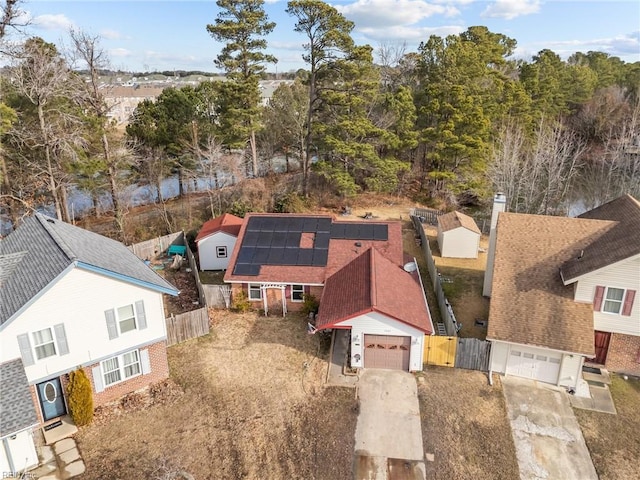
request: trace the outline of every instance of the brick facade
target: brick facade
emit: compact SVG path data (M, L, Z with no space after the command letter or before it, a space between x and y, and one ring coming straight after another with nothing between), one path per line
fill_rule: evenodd
M291 301L289 287L286 288L287 299L286 303L288 312L299 312L303 307L305 302L295 302ZM273 306L270 310L276 311L278 308L281 301L280 290L276 289L270 290L268 294L272 296L269 298ZM323 286L305 286L305 292L307 291L319 301L321 297L323 289ZM232 297L243 291L248 296L248 284L242 284L234 283L231 284L232 292ZM264 308L264 301L262 300L249 300L254 309L259 310ZM273 305L274 300L277 302ZM281 314L281 308L279 310Z
M127 394L144 388L151 384L158 382L165 379L169 376L169 370L165 340L142 348L140 350L149 350L150 373L144 375L140 375L105 388L102 392L96 394L93 378L93 368L98 367L99 363L90 365L83 368L91 384L93 395L94 407L116 400ZM30 389L40 424L43 426L54 421L44 422L35 385L31 385ZM66 394L66 387L68 383L68 375L65 374L60 377L63 390L65 391L65 403L67 399Z
M640 336L635 336L613 333L611 335L605 367L612 372L626 373L640 376Z

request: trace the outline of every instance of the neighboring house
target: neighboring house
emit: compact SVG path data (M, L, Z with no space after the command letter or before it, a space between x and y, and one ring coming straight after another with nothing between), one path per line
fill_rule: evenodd
M499 213L495 230L495 258L490 293L491 299L487 339L491 341L491 370L498 373L525 377L572 388L578 387L584 362L590 362L614 371L640 375L640 307L637 293L640 285L640 203L628 194L575 218L505 213Z
M98 406L167 377L166 336L163 294L177 295L178 291L119 242L36 213L0 242L0 380L2 392L2 442L0 446L0 471L14 471L35 466L38 462L34 447L39 427L56 428L59 420L68 413L65 389L70 371L82 366L92 384L94 405Z
M358 222L334 221L333 217L325 215L295 215L249 214L245 219L224 280L231 283L234 294L244 291L257 308L263 308L266 313L294 311L302 308L305 294L310 294L321 300L316 323L317 330L339 328L351 329L351 366L421 370L424 335L433 333L433 327L418 273L403 270L402 232L400 222Z
M198 248L200 271L211 270L226 270L238 236L243 220L231 214L226 213L204 223L195 239Z
M474 219L469 216L457 211L438 216L437 235L437 239L441 257L462 258L477 258L480 245L480 241L481 233Z

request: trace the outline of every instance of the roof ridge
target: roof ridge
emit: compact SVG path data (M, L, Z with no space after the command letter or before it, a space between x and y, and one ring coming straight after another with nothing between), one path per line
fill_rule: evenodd
M46 216L40 213L36 212L36 217L41 224L57 245L61 250L68 258L68 259L73 261L77 260L77 256L76 256L71 248L64 242L60 236L48 223L55 223L55 221L61 221L50 217Z
M367 250L369 251L370 261L371 280L370 287L371 307L376 310L377 306L377 296L376 291L377 293L376 284L376 266L374 258L374 251L373 253L374 248L371 247Z

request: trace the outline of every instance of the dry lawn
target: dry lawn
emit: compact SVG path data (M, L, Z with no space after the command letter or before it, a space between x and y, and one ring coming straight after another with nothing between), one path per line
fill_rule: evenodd
M617 411L617 415L574 409L575 414L581 427L596 470L601 480L623 480L640 478L640 379L630 379L626 381L615 374L612 378L611 391Z
M489 300L482 296L482 292L487 254L480 252L477 259L453 258L441 258L437 242L437 229L432 226L424 226L438 271L447 279L451 280L451 283L443 283L443 288L456 316L456 320L463 325L458 336L485 339L487 328L474 325L476 320L488 320L489 310ZM480 243L481 248L488 250L488 236L482 236Z
M188 472L198 479L345 479L351 476L357 408L352 389L323 388L327 349L320 336L306 334L306 321L299 317L271 318L217 312L212 315L212 334L171 347L169 357L172 379L183 392L168 401L112 417L102 424L83 428L77 437L88 471L82 479L117 479L156 478L159 465Z
M493 387L489 386L486 374L474 371L444 367L427 367L422 375L424 382L420 380L418 389L422 421L424 452L434 454L434 462L426 461L426 475L427 479L466 480L500 479L511 480L519 478L519 470L500 379L496 375Z

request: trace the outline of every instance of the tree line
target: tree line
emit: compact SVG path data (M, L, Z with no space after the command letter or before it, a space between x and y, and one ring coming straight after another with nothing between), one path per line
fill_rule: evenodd
M290 0L286 6L303 43L305 68L298 71L293 81L281 85L264 105L259 83L277 59L267 53L267 37L276 25L265 15L263 0L218 0L219 14L206 29L223 47L213 63L226 74L223 81L205 81L195 87L166 88L155 101L144 100L134 111L123 135L109 119L108 91L100 85L100 74L110 67L99 38L80 31L69 32L70 46L63 52L39 38L29 38L18 45L2 42L2 52L12 63L1 76L0 119L0 164L2 209L13 221L27 209L52 202L59 218L71 219L67 197L72 187L83 189L97 199L105 194L121 231L128 206L125 186L142 182L155 186L157 201L162 201L161 181L169 175L179 175L181 188L197 178L209 178L212 189L269 171L273 157L282 156L300 166L300 180L293 194L308 197L314 185L346 199L362 191L416 195L419 199L453 206L481 204L495 189L507 193L512 211L548 214L561 213L579 185L581 199L588 207L623 193L640 194L640 62L628 63L602 52L576 53L564 61L552 50L542 50L529 61L513 59L516 40L478 25L448 37L430 36L413 52L402 46L381 45L375 57L371 45L356 45L352 36L354 25L331 6L319 0ZM12 18L4 14L3 35Z

